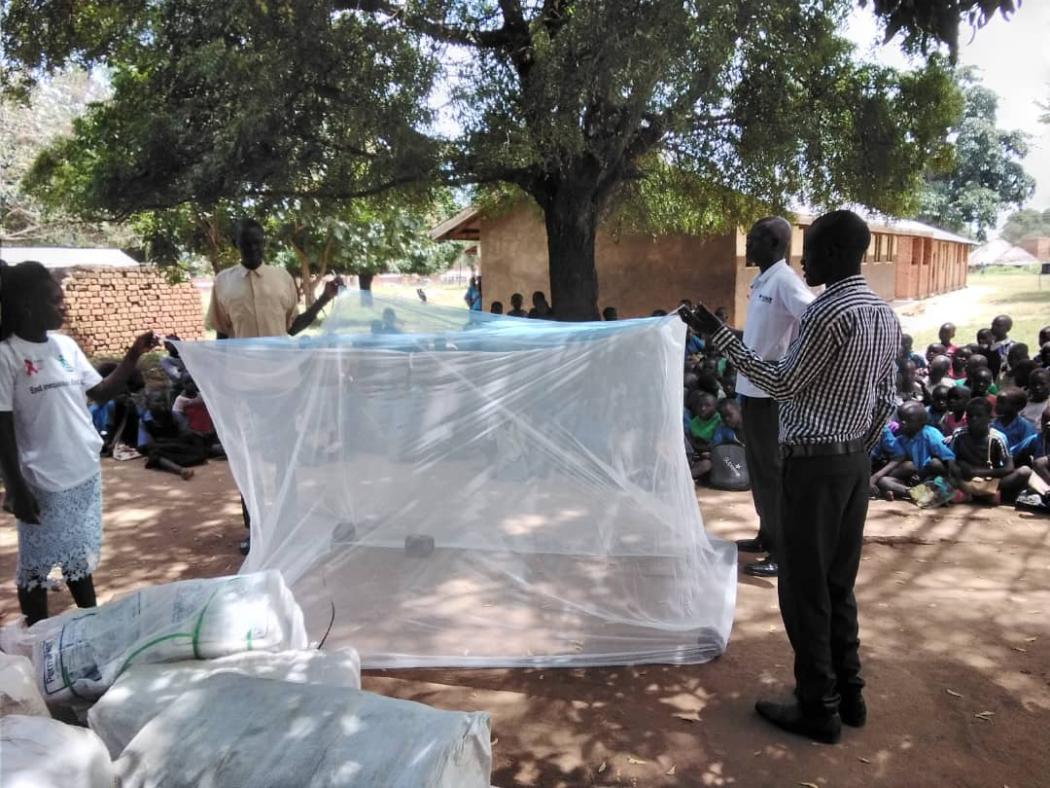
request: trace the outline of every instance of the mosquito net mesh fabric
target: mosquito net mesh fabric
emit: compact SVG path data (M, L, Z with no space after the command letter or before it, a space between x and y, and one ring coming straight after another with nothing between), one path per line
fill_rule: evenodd
M675 318L575 324L507 318L350 292L339 296L319 336L184 343L179 348L209 407L252 518L252 549L241 571L279 568L304 610L312 639L327 635L326 646L353 645L367 667L450 666L581 666L649 662L703 662L724 652L732 623L736 578L735 545L705 534L685 454L682 429L682 377L685 327Z

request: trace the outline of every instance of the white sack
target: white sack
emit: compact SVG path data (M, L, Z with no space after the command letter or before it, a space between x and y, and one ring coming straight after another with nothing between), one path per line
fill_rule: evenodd
M490 727L488 714L441 711L416 703L392 699L354 689L290 683L221 673L203 681L146 724L125 749L115 766L123 788L228 788L239 785L254 788L380 788L489 788L491 766Z
M48 718L33 716L8 715L0 719L0 785L4 788L113 788L115 784L113 765L101 740L90 730L73 726Z
M88 723L103 741L113 759L117 758L134 736L154 717L170 706L183 694L211 676L221 673L233 673L256 678L265 678L303 684L317 684L356 689L361 689L360 660L355 650L347 648L335 651L246 652L214 660L132 665L88 712Z
M32 663L25 657L0 653L0 717L11 715L42 716L49 718L50 714L35 682Z
M276 651L305 648L307 643L302 612L278 571L267 571L247 575L184 581L144 588L92 609L80 609L38 622L23 633L23 643L31 649L35 678L48 705L72 705L74 700L91 702L102 695L131 663L170 662L191 659L211 659L249 650Z

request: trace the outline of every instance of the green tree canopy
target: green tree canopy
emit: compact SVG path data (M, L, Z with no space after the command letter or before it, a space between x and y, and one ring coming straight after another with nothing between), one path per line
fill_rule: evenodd
M954 136L954 163L948 170L929 177L923 192L919 219L959 232L968 232L981 241L986 240L988 231L996 226L1001 212L1010 205L1020 207L1034 192L1036 181L1024 171L1021 161L1028 152L1027 136L1022 132L1001 130L996 127L998 99L995 93L981 84L975 69L961 69L956 78L965 99L965 108L962 118L952 129Z
M1008 218L1000 233L1002 237L1012 243L1016 243L1027 238L1040 237L1050 237L1050 207L1041 211L1030 209L1025 209L1012 213Z
M133 0L11 0L3 34L11 65L8 82L70 62L107 64L113 73L113 96L76 124L74 137L42 154L29 178L34 189L83 213L125 216L138 211L225 200L350 199L412 184L506 184L529 195L545 214L553 306L561 318L597 317L594 239L599 218L630 199L658 200L652 217L675 217L668 206L692 204L692 225L709 216L728 226L797 198L819 206L855 201L892 214L913 211L922 171L944 155L946 129L961 109L946 68L938 56L913 73L856 63L851 46L837 33L853 0L744 0L735 4L712 0L498 0L227 0ZM1008 1L873 2L874 11L913 48L946 39L944 20L982 23L989 10L1013 7Z
M103 100L107 95L104 83L81 69L66 69L33 88L28 103L7 96L0 98L0 240L6 244L73 246L84 245L95 246L100 245L124 247L134 242L134 236L126 229L106 223L86 222L64 210L61 206L50 206L26 191L22 182L37 156L53 141L71 132L74 119L83 113L91 102Z

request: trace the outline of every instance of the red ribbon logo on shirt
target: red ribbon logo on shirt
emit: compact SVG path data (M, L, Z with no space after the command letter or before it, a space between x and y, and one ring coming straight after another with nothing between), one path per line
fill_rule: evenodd
M25 362L25 370L28 377L30 377L35 374L38 374L40 370L37 368L32 360L26 359Z

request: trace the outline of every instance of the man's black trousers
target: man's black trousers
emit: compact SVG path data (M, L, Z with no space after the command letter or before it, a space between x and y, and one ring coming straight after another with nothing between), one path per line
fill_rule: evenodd
M758 538L764 550L770 552L770 560L776 560L774 553L780 506L780 489L782 470L778 441L779 421L778 403L773 398L757 398L744 396L741 408L746 459L754 504L759 517L759 529Z
M841 694L855 692L864 686L860 671L857 608L853 590L861 555L863 530L868 507L870 464L868 455L862 451L842 455L784 458L781 491L781 526L777 541L777 558L779 565L779 599L782 616L795 656L796 692L803 707L836 709Z

